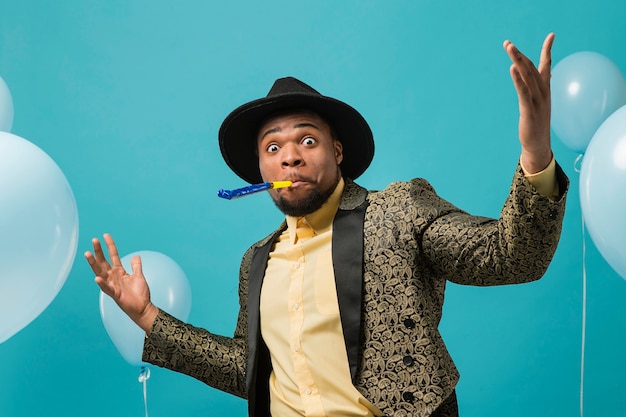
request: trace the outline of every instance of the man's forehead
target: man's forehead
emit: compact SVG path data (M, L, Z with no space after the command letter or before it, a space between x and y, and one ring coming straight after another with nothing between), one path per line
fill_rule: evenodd
M319 128L327 127L328 123L318 114L313 111L304 109L297 109L295 110L289 110L271 115L262 122L259 127L257 137L261 138L268 133L281 130L281 125L287 123L296 126L300 125L305 126L313 126Z

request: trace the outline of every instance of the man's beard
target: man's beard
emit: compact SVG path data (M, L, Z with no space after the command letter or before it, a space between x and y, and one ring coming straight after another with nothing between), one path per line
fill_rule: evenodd
M297 201L288 201L280 195L274 201L275 205L286 215L294 217L301 217L312 213L318 210L328 199L333 193L339 182L339 175L333 185L326 190L322 191L317 187L312 190L310 194L301 200Z

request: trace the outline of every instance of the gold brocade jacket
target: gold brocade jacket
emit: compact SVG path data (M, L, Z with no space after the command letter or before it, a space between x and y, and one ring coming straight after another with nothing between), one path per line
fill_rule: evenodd
M526 179L518 164L509 195L497 220L469 215L438 196L429 183L422 179L392 183L383 191L368 191L348 180L333 225L332 255L342 325L353 384L364 396L388 416L429 416L453 391L460 376L438 331L442 311L446 281L479 286L523 283L539 279L549 266L560 237L568 179L557 164L556 172L561 196L556 202L540 195ZM245 254L241 262L239 287L240 309L234 337L223 337L181 322L161 311L144 345L143 361L190 375L216 388L248 399L249 416L269 417L269 396L268 383L271 365L267 348L261 339L259 309L261 286L268 257L273 241L284 228L284 223L277 231L254 245Z

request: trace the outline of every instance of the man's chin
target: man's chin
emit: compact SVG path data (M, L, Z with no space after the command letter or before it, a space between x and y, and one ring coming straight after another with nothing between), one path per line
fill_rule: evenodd
M295 217L301 217L312 213L318 210L328 199L334 190L332 187L329 191L323 193L316 187L305 194L305 195L299 198L296 194L296 190L289 190L289 194L285 193L280 193L277 197L273 199L275 204L281 212L287 215Z

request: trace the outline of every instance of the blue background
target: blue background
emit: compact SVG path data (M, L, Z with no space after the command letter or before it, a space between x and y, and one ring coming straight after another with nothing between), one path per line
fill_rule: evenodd
M444 198L477 215L497 216L507 193L520 150L517 138L517 99L509 74L510 61L500 45L509 38L536 62L546 33L555 31L554 63L574 52L588 49L605 55L626 71L626 3L611 0L581 1L550 0L508 1L268 1L48 1L4 1L0 7L0 73L12 92L15 110L13 132L45 150L63 170L75 193L80 219L79 247L74 266L60 294L35 321L0 346L0 416L142 416L144 411L139 369L126 363L108 337L99 315L98 288L81 253L90 249L90 239L108 231L115 237L122 255L139 250L156 250L176 259L189 278L194 299L189 322L231 336L237 312L237 277L240 257L248 245L275 228L282 217L265 194L229 202L216 198L216 190L244 185L222 162L216 139L220 122L236 106L266 94L274 79L291 74L362 111L374 131L377 146L375 160L359 182L369 188L381 188L393 181L426 176ZM582 231L575 154L553 138L555 154L572 181L561 244L546 276L536 283L498 288L449 287L441 330L462 375L458 393L462 416L570 416L579 415L583 263L587 265L588 299L584 400L586 416L626 416L624 307L626 283L609 267ZM147 399L151 416L245 415L246 402L174 372L152 367ZM587 257L582 256L583 240L587 245Z

